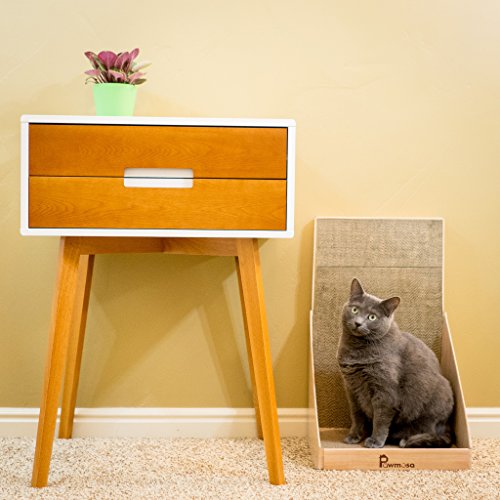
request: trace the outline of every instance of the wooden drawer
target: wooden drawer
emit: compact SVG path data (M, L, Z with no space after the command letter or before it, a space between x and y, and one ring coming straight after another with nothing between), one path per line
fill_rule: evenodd
M270 181L229 179L220 180L208 179L195 180L192 189L169 189L124 187L123 179L86 177L41 177L31 176L30 181L30 202L29 215L30 227L129 228L179 229L188 228L195 229L252 230L285 230L286 220L286 180L275 180Z
M29 165L30 175L91 176L108 176L123 177L125 168L172 168L193 169L195 177L212 178L243 178L286 179L287 128L239 127L207 127L138 125L105 125L31 124L29 128Z
M289 237L293 235L294 154L294 122L287 120L226 120L123 117L59 117L27 116L22 118L22 221L21 230L23 234L130 236L148 235L167 236L194 236ZM143 185L131 184L128 175L147 179ZM161 177L190 177L186 179L166 180Z

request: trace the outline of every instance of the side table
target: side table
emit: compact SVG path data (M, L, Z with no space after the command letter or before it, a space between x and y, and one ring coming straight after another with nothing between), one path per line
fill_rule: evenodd
M22 154L21 159L21 232L25 235L60 236L60 250L57 284L55 291L33 470L32 485L39 488L47 485L60 395L63 391L59 438L71 438L93 268L95 255L114 253L162 253L235 257L259 435L264 439L269 477L271 484L285 484L284 477L272 365L257 238L293 237L295 123L290 120L197 119L130 117L30 116L21 117Z

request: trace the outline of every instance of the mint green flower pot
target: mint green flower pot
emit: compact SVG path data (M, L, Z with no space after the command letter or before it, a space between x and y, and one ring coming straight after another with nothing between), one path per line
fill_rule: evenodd
M102 83L93 85L93 92L96 111L96 115L101 116L129 116L133 115L134 111L137 90L135 85L119 83Z

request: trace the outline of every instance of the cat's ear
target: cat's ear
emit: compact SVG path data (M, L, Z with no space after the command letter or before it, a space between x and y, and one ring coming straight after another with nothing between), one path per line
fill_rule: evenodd
M361 296L365 293L363 289L361 284L357 278L352 279L351 288L351 298Z
M396 309L400 303L401 299L398 297L393 297L388 299L384 300L380 303L380 306L384 312L388 317L391 316Z

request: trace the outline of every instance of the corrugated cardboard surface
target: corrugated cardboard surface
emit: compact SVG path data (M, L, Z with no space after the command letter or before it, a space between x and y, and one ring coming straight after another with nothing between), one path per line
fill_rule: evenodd
M349 296L351 279L356 276L362 283L365 291L381 298L400 296L402 300L396 312L396 320L402 330L410 332L423 340L439 356L443 311L442 288L443 238L443 220L395 219L356 219L322 218L316 220L316 242L314 260L313 321L313 343L319 427L350 427L349 412L341 374L335 357L341 332L341 311Z

